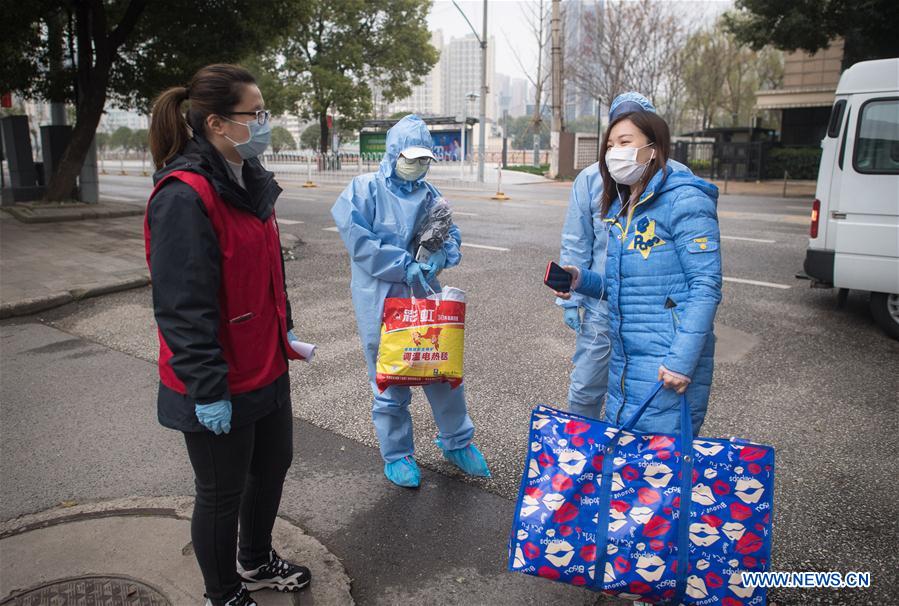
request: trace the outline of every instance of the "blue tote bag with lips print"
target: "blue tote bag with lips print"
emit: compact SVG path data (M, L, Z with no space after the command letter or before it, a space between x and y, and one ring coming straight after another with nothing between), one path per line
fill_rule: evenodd
M641 434L631 430L663 385L657 383L632 417L619 427L542 405L532 412L527 456L510 537L509 570L586 587L623 598L661 604L708 606L763 606L766 602L765 589L745 586L741 574L745 572L762 572L770 569L774 472L774 448L738 439L693 438L686 396L679 397L682 434Z

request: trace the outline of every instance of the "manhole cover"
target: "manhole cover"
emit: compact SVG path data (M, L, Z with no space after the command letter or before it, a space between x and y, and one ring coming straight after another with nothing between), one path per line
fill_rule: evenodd
M71 604L93 606L171 606L170 601L155 589L143 583L126 577L104 576L88 576L58 580L20 592L3 600L0 606L61 606Z

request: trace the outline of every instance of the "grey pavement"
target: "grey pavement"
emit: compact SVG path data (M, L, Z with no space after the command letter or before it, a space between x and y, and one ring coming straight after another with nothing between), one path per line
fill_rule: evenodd
M179 598L199 591L195 565L181 554L190 539L185 510L178 515L147 515L137 522L125 514L100 519L77 519L48 531L42 522L59 516L58 504L86 504L87 510L127 511L141 507L159 510L159 497L191 495L192 478L181 436L154 423L155 365L30 319L1 322L0 395L0 461L4 498L0 508L0 551L3 561L24 557L0 582L0 600L8 593L4 589L35 585L46 579L91 573L126 574L168 590L175 604L191 603ZM410 491L392 485L382 477L382 464L375 450L302 421L295 420L295 460L285 485L280 516L307 531L343 564L352 581L352 596L358 604L419 604L426 600L439 604L543 604L547 603L594 604L596 596L584 590L505 573L507 533L513 507L510 500L425 469L421 491ZM325 566L326 551L308 548L285 551L311 557L310 566ZM286 529L275 537L276 549L297 534ZM19 535L14 532L28 525L34 513L33 531ZM39 573L26 567L29 562L49 569ZM116 500L131 497L131 506L116 505ZM269 596L259 604L278 604ZM340 588L340 574L330 576ZM171 558L183 564L172 568Z
M93 577L126 579L143 584L175 605L200 603L204 588L190 538L191 498L131 498L81 505L71 504L38 514L21 516L0 525L0 546L6 563L0 581L0 597L14 595L25 603L36 603L33 595L64 579L78 579L77 584L83 584L83 579ZM318 606L344 606L354 603L350 594L350 581L338 560L317 541L289 522L278 518L273 531L273 539L284 557L308 562L315 582L301 593L293 594L262 591L253 596L261 606L286 606L312 602Z
M0 317L33 312L84 297L147 284L149 277L143 247L143 219L138 216L46 223L23 223L7 213L0 213Z
M574 339L540 281L545 262L556 257L568 190L566 183L507 187L511 202L490 202L489 192L446 190L466 243L494 248L463 247L464 263L444 275L444 282L469 292L465 384L479 444L495 473L491 480L462 479L441 458L431 439L435 431L426 405L417 394L413 402L419 460L426 466L424 487L416 493L395 489L384 481L370 421L370 398L350 301L348 260L327 212L341 188L325 186L310 191L288 186L278 208L283 230L300 238L295 260L287 263L288 284L299 336L320 346L314 365L294 364L291 371L297 439L295 464L286 487L283 511L340 558L353 580L353 596L361 604L472 603L592 603L592 595L504 572L506 540L524 454L528 413L537 403L564 405ZM772 590L769 596L778 604L888 604L899 589L895 473L889 453L896 434L899 345L882 334L872 322L863 293L852 293L845 309L837 310L835 292L810 289L793 277L802 265L810 200L723 195L720 205L726 283L717 326L719 345L712 399L703 435L738 436L774 445L778 453L773 569L783 571L871 571L875 584L869 591ZM14 374L3 373L3 458L19 444L26 454L9 466L25 465L2 517L49 506L64 498L103 498L139 494L145 480L153 495L189 494L189 474L180 442L153 424L154 330L148 288L76 303L3 325L4 363L16 364ZM148 477L128 478L116 458L96 453L96 471L73 464L70 477L48 471L54 482L31 489L28 455L48 440L37 427L49 422L52 451L66 422L48 418L70 390L100 409L100 427L73 411L85 436L64 459L88 457L90 438L117 422L127 446L152 461L138 469ZM37 332L41 324L85 340L114 358L56 350L52 361L8 362L6 330L35 331L35 347L49 346ZM144 424L138 431L95 397L106 388L96 378L114 374L113 394L132 388L133 407ZM134 177L105 178L103 188L138 205L147 184ZM25 384L10 399L7 376L14 376ZM8 447L6 427L22 415L16 434ZM144 365L146 381L129 377ZM85 366L64 366L80 359Z
M50 206L49 210L31 213L40 220L20 222L21 214L12 215L0 211L0 318L31 314L78 300L148 285L149 275L144 251L143 216L144 201L135 198L129 203L102 203L98 205L63 205ZM282 248L291 249L296 245L296 237L286 232L282 237ZM88 219L79 219L89 213L84 207L101 206Z

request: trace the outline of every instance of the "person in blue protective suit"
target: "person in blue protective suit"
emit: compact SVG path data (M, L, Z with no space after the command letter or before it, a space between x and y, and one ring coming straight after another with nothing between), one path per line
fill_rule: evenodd
M608 382L608 363L611 352L611 342L608 332L608 306L604 298L595 298L573 293L570 299L557 299L557 304L564 308L564 321L577 335L568 395L569 409L578 414L593 418L601 418L601 405L606 393ZM601 219L598 206L603 187L599 161L581 171L573 184L561 240L560 264L587 268L599 273L604 273L609 226ZM622 107L638 108L643 111L655 112L655 108L649 99L637 92L627 92L616 97L611 108L617 111ZM679 170L690 171L686 167L673 161L668 162Z
M350 257L352 298L374 398L372 414L387 478L400 486L417 487L420 483L420 471L414 458L413 425L408 408L411 401L410 387L392 386L381 393L375 383L377 359L384 302L386 297L426 297L429 289L441 291L435 275L442 270L458 265L461 259L459 230L454 225L445 246L431 255L426 264L417 262L411 249L416 235L440 191L425 180L430 161L434 160L431 136L424 122L413 114L402 119L387 132L386 152L377 172L356 176L336 201L331 212ZM448 460L470 475L490 477L486 461L472 442L474 427L467 410L463 385L453 389L446 383L434 383L423 388L431 406L438 429L438 444Z
M610 344L608 333L608 307L604 300L575 293L568 299L557 299L557 304L564 308L564 320L567 326L577 333L575 351L568 395L569 408L572 412L594 418L600 418L600 408L607 389ZM597 163L586 168L580 173L573 184L561 240L560 264L602 271L605 259L608 230L599 216L597 205L602 188L602 182Z
M586 266L565 266L573 275L573 292L592 297L602 297L608 300L612 347L605 420L616 425L629 418L655 383L662 380L666 388L655 398L634 429L650 433L674 433L679 427L678 395L685 392L690 405L694 435L698 434L706 413L712 377L715 342L712 323L721 297L721 273L720 240L716 206L718 189L668 159L671 140L666 122L633 99L626 99L611 108L609 128L600 147L606 151L599 165L604 187L599 202L599 216L610 228L604 275ZM569 293L556 293L562 298L569 298Z

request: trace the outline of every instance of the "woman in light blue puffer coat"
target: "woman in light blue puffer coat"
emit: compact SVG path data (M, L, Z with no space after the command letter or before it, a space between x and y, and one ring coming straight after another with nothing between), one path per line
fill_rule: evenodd
M599 165L604 183L598 210L609 230L605 275L583 268L565 266L573 275L573 291L608 300L612 346L605 420L619 425L629 418L656 382L663 379L666 388L654 398L634 429L646 433L673 433L679 430L679 394L685 392L691 408L693 429L696 436L705 417L712 378L715 342L713 325L722 285L719 229L716 209L717 187L697 177L677 163L669 162L670 137L667 125L657 114L643 110L639 104L626 102L613 107L602 148L607 150Z

